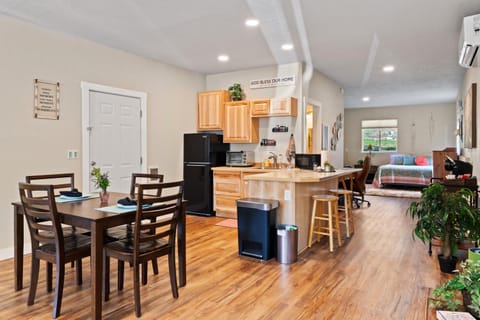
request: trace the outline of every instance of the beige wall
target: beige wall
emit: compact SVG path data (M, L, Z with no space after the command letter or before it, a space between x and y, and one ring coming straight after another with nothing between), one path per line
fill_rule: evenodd
M4 213L3 222L0 226L0 257L13 254L13 220L11 202L18 199L17 183L27 175L54 172L74 172L78 186L82 188L81 155L79 160L66 160L66 149L81 149L81 93L80 82L84 81L126 89L146 92L148 96L147 147L147 166L157 166L167 179L177 179L182 177L182 133L196 131L196 92L205 90L205 76L143 58L59 33L52 32L0 15L0 37L1 41L0 60L0 79L2 109L0 144L2 152L2 182L0 186L0 210ZM60 82L60 120L34 120L33 115L33 82L35 78L47 81Z
M477 133L476 148L470 149L462 149L462 155L466 161L473 163L473 175L478 177L480 174L480 151L479 138L480 132L478 126L480 123L480 107L479 103L480 101L479 97L480 93L479 91L480 85L480 67L474 67L476 68L471 68L466 71L464 79L461 90L460 90L458 99L462 101L466 94L468 89L472 83L477 83L477 94L476 123Z
M398 153L402 153L416 155L431 155L432 150L440 150L446 147L455 147L455 139L454 132L456 125L456 117L455 104L416 105L412 106L373 108L349 109L345 109L345 165L353 165L360 159L364 158L365 154L361 153L361 120L388 119L398 119ZM372 156L372 164L378 165L388 163L390 153L379 153Z

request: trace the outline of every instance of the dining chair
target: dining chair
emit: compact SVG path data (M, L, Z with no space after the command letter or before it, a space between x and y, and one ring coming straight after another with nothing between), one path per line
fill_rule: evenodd
M135 312L137 317L141 317L140 290L140 265L160 256L168 255L169 274L172 294L174 298L178 298L178 292L175 262L175 242L177 225L182 203L184 182L182 181L154 184L138 184L137 204L135 224L132 225L133 243L125 239L105 244L104 249L104 277L105 281L104 288L105 292L104 299L108 302L110 291L110 257L118 259L118 280L117 285L118 291L123 290L124 262L133 263L133 271ZM160 196L151 196L152 192Z
M61 191L70 191L75 188L75 184L74 173L56 173L52 174L28 175L25 178L26 183L44 184L52 184L54 191L54 196L59 196ZM89 234L89 231L85 229L73 227L73 226L62 225L63 233L65 237L74 234L74 233ZM53 265L46 261L47 292L51 292L52 290ZM37 196L42 197L46 196L44 192L40 192L39 196L31 190L26 190L29 192L29 196L32 197ZM70 264L74 267L74 261Z
M75 261L77 265L76 271L77 281L77 285L82 285L82 258L90 256L90 237L84 234L74 233L65 238L60 221L55 200L54 185L46 185L32 184L20 182L19 187L20 197L29 229L32 248L30 286L27 305L33 305L36 293L40 264L40 260L45 260L51 265L56 263L56 278L55 295L52 316L54 319L60 315L64 284L65 264L69 262ZM39 193L44 195L40 196L31 196ZM42 223L46 221L51 223Z

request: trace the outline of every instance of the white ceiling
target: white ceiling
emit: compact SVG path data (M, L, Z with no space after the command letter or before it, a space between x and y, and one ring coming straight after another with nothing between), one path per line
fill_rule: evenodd
M0 0L0 12L45 27L184 68L206 74L220 73L244 69L302 61L334 80L344 89L345 108L451 102L455 101L465 70L457 64L458 41L463 17L480 13L480 0L169 0ZM244 20L255 16L261 21L258 28L245 28ZM397 70L390 75L380 71L385 64L394 64ZM296 48L289 52L280 50L281 43L292 42ZM223 63L217 61L218 54L229 54L230 61ZM364 103L361 98L367 95L372 99Z

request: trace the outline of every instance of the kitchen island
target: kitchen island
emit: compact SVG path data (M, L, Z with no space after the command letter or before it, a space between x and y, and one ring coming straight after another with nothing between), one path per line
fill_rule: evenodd
M277 224L292 224L298 226L298 252L300 253L307 248L309 227L310 223L312 207L312 195L326 193L331 189L337 188L339 180L349 176L351 177L362 169L338 169L334 172L317 172L309 170L293 169L276 170L271 172L245 176L244 195L251 198L274 199L279 201L279 206L277 210Z

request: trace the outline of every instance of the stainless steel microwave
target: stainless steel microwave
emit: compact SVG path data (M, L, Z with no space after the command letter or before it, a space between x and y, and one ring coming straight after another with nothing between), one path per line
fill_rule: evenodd
M226 156L226 165L229 166L237 166L241 167L252 166L254 165L254 153L251 151L227 151Z
M295 156L295 167L302 169L304 169L313 170L316 166L320 166L321 164L321 154L302 154L296 153Z

